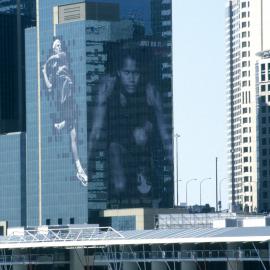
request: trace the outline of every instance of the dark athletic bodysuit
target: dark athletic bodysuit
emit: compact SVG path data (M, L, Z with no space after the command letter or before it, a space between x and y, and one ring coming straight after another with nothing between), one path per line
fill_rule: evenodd
M66 121L65 127L71 130L75 125L76 114L76 110L74 98L74 84L69 73L68 69L68 65L66 57L66 54L62 52L59 54L59 58L53 59L47 64L47 72L49 75L49 79L52 84L52 92L49 94L53 95L53 100L55 100L56 114L53 120L54 124L59 122Z
M122 146L125 150L122 158L123 162L124 170L128 188L122 196L129 197L137 193L141 195L137 189L138 184L137 179L138 173L142 173L146 178L148 183L152 180L153 156L153 135L156 130L156 126L153 108L148 105L145 91L145 87L139 87L135 93L130 94L125 91L117 84L112 94L109 98L107 105L108 111L108 140L109 144L114 142ZM150 122L152 126L151 130L146 137L148 137L145 145L137 145L133 134L135 129L145 126L145 122Z

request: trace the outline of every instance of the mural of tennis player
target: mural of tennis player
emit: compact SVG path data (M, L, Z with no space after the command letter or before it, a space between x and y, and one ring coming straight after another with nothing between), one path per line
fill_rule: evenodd
M76 109L74 97L74 93L75 89L72 77L71 77L69 69L69 64L67 60L67 55L62 49L62 45L60 39L56 39L53 43L52 47L53 51L52 55L48 58L43 66L42 71L43 76L46 87L48 92L53 95L56 100L56 109L57 113L53 124L54 128L59 132L66 129L70 137L71 150L73 158L76 168L76 176L83 186L87 186L88 182L88 177L83 168L80 161L77 144L76 117Z
M119 62L114 73L105 75L101 80L97 88L98 93L96 109L94 113L93 124L89 140L89 151L92 152L97 141L100 137L102 128L106 125L108 131L109 167L109 183L111 192L120 198L130 198L130 196L151 196L155 184L154 169L154 149L158 137L160 138L161 146L169 156L170 148L168 150L169 134L165 126L160 95L156 87L148 81L149 70L147 71L143 65L143 61L147 61L138 52L127 49L126 51L122 50L120 54L115 57Z

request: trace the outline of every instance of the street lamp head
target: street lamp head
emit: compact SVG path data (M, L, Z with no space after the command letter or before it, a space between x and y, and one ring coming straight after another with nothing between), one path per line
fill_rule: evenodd
M191 178L193 179L189 179L186 183L186 205L188 205L187 197L188 195L188 184L192 181L196 181L199 179L195 178Z
M199 179L195 178L194 178L187 180L186 184L187 184L192 181L197 181Z
M202 183L207 180L211 180L213 178L210 177L206 177L208 178L203 178L200 182L200 208L201 206L202 195L201 191Z
M213 178L209 177L208 178L204 178L200 180L200 184L205 181L207 180L211 180Z

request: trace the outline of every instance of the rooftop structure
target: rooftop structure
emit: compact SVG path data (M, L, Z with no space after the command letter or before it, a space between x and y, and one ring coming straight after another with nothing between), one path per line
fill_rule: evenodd
M132 269L143 269L167 266L171 269L177 269L181 266L183 270L195 269L207 264L208 270L217 267L224 269L247 269L251 266L255 269L267 269L269 258L270 227L226 228L173 229L117 232L111 228L83 227L48 228L43 226L35 229L13 231L13 234L0 238L0 249L8 254L0 256L1 265L11 265L15 266L24 264L41 265L57 265L73 270L79 270L85 267L96 267L100 266L110 269ZM31 249L31 254L27 251Z

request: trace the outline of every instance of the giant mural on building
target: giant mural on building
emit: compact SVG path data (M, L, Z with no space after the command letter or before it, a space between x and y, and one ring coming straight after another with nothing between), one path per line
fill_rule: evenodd
M115 4L113 20L104 19L89 21L86 26L86 41L87 91L90 98L88 105L88 152L89 206L93 209L101 207L107 208L136 207L170 207L173 203L172 131L171 34L171 2L158 0L125 1L121 0L110 0L104 2ZM97 11L100 3L105 1L96 0Z
M47 97L52 100L53 108L51 115L51 121L50 125L53 130L53 134L65 136L69 137L70 142L68 146L72 155L74 166L74 174L83 186L87 186L88 182L88 177L86 172L82 165L77 143L78 139L78 106L76 103L76 86L73 78L67 53L63 47L63 43L59 37L56 37L52 43L51 53L45 62L42 68L42 72L46 94Z
M168 126L166 126L164 113L162 104L160 84L160 74L158 68L154 59L160 56L160 51L152 48L148 48L122 43L113 43L108 50L107 73L104 74L98 82L96 87L97 95L96 107L93 111L92 127L89 140L89 150L91 154L100 136L102 130L106 130L105 138L107 149L108 185L110 202L117 204L121 202L128 204L132 201L138 204L146 203L159 205L162 200L161 193L166 191L166 186L163 176L164 160L171 161L171 140Z

